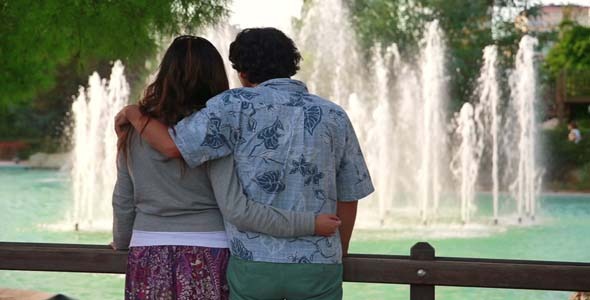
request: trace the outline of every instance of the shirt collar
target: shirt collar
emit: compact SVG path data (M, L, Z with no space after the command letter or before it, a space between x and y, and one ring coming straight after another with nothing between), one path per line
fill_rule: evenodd
M257 86L263 86L278 90L288 91L293 92L297 92L308 93L308 89L304 83L300 81L288 78L276 78L272 79L262 82Z

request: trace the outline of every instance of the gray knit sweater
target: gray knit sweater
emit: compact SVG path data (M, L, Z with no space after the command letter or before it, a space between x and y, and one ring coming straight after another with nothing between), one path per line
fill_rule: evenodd
M147 231L172 232L207 232L224 230L222 216L241 230L254 231L281 237L289 237L313 235L315 216L309 212L296 212L279 209L250 200L245 197L233 166L233 157L229 157L207 163L191 170L178 159L169 159L152 148L133 131L128 140L128 155L121 153L118 157L117 167L118 175L113 194L113 242L118 249L128 248L133 229Z

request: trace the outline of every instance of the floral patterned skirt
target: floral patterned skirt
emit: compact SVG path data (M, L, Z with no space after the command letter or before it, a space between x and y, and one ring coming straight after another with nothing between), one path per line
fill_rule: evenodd
M194 300L192 299L225 300L229 298L229 290L226 279L226 270L229 259L229 250L225 248L213 248L190 246L148 246L146 247L131 247L129 251L126 276L125 299L130 300L165 299Z

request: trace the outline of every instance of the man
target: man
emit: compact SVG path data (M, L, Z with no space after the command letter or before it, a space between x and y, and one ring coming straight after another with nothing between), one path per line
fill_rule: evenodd
M233 155L237 172L245 193L249 198L271 206L297 211L312 211L318 213L337 213L342 222L339 234L329 237L312 236L288 239L274 237L254 232L242 232L230 223L225 224L231 247L232 256L228 269L231 299L342 299L342 256L346 255L356 215L357 201L369 195L374 189L352 125L343 109L331 102L309 93L302 82L290 79L298 70L301 57L292 40L275 28L244 29L230 46L230 60L244 87L227 91L209 100L206 108L184 119L169 130L155 119L148 122L142 135L153 147L169 157L183 157L187 164L193 167L210 160ZM143 128L146 121L135 106L129 106L118 114L117 127L129 123L139 129Z

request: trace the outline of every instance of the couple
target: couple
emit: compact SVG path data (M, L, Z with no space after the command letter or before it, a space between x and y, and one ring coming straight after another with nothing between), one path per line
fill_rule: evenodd
M229 89L222 58L212 44L200 37L182 36L175 39L165 54L155 81L146 88L145 95L138 105L129 105L117 115L115 125L119 137L118 176L113 196L114 221L113 228L113 248L129 250L125 294L127 299L342 299L342 256L346 255L356 216L357 200L368 196L374 189L354 129L344 110L334 103L309 93L304 83L289 78L297 73L301 57L292 40L279 30L272 28L243 29L231 44L229 58L244 88Z

